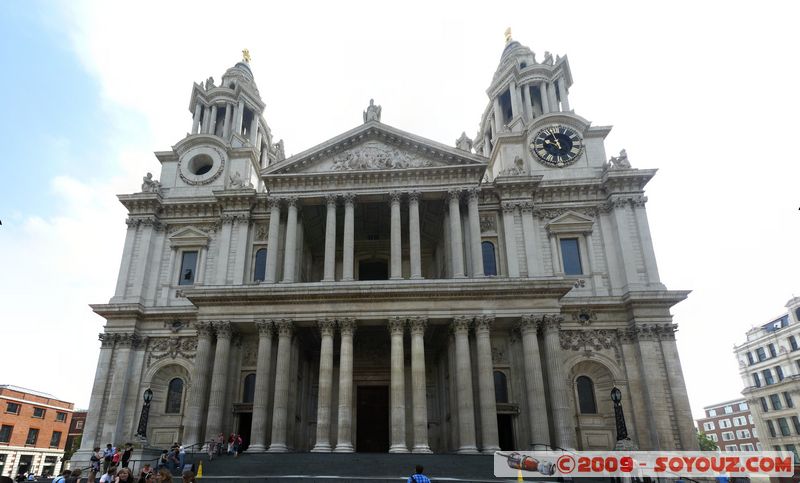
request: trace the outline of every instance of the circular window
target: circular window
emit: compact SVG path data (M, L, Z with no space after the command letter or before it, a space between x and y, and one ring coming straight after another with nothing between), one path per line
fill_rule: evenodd
M190 172L195 175L199 176L203 175L207 173L212 169L213 165L213 159L209 155L205 154L198 154L190 160L187 167Z

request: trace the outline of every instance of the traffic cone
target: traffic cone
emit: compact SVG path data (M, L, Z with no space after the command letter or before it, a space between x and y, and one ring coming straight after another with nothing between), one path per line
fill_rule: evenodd
M522 471L520 468L518 471L517 481L524 481Z
M203 474L203 470L202 461L201 461L198 466L198 470L196 476L196 478L202 478Z

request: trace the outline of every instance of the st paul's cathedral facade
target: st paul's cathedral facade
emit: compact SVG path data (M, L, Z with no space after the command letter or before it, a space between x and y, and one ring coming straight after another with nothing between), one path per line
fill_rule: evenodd
M213 78L193 86L189 108L193 118L191 133L167 151L155 152L161 164L160 177L146 176L140 192L118 196L128 211L126 239L115 293L108 303L91 306L106 321L79 460L95 447L135 441L146 388L153 393L146 433L150 446L164 447L177 440L187 446L233 432L242 433L248 451L476 453L550 446L598 451L614 448L616 431L611 388L620 388L630 439L640 449L693 449L697 445L669 308L689 294L667 289L660 281L648 223L644 188L657 170L632 168L625 152L608 160L603 144L610 127L594 126L574 112L567 97L573 79L567 58L545 54L540 62L532 51L509 37L487 93L489 98L474 140L464 134L450 146L383 124L380 105L370 101L359 126L286 159L283 142L274 139L247 55L215 83Z

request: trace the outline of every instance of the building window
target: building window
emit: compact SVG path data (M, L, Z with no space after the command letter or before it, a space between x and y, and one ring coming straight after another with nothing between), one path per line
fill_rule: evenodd
M50 445L51 448L56 448L59 446L62 434L62 432L58 431L53 431L51 438Z
M67 414L62 412L57 412L56 415L56 421L59 422L65 422Z
M748 351L746 355L748 360L748 364L751 365L755 364L755 362L752 353Z
M756 373L751 374L753 375L754 386L757 387L761 387L761 383L760 380L759 375L760 374Z
M738 430L736 433L738 439L749 439L750 437L750 431L745 429L743 430Z
M778 423L780 430L782 436L788 436L791 434L788 422L786 418L778 418Z
M596 414L597 410L593 384L592 380L586 376L579 376L576 380L577 391L578 395L579 408L581 414Z
M738 416L733 418L733 425L736 426L742 426L746 424L746 418L743 416Z
M794 444L787 444L786 446L786 450L792 452L794 457L795 462L796 461L800 460L800 456L799 456L795 446Z
M703 426L704 427L704 431L710 431L715 429L715 425L713 421L709 422L705 422Z
M776 437L776 434L773 422L772 420L767 420L766 422L768 427L768 431L769 431L771 437Z
M181 265L179 280L178 285L193 285L195 281L197 259L198 251L183 251Z
M767 401L765 397L760 397L760 401L763 413L764 412L765 413L769 411L769 409Z
M489 241L485 241L481 243L484 272L484 276L496 276L497 274L496 258L495 251L495 247L493 243Z
M741 444L740 446L742 451L754 451L754 448L752 444L748 443L744 444Z
M39 430L40 429L30 428L28 432L28 433L25 444L28 445L35 445L38 438Z
M11 402L7 402L6 413L15 414L19 415L20 411L20 407L21 408L20 404Z
M579 275L583 274L580 258L580 253L578 239L576 238L565 238L560 240L561 252L563 264L564 272L567 275Z
M729 428L733 425L731 425L731 421L728 419L723 419L719 421L720 428L726 429L724 428Z
M34 407L33 410L33 417L41 419L45 417L46 410L44 408Z
M733 452L738 450L737 445L733 444L735 445L726 445L725 447L725 451Z
M792 416L792 421L796 435L800 435L800 418L797 417L799 416Z
M783 392L784 400L785 398L786 405L788 408L792 408L794 407L792 399L789 393L787 392Z
M174 378L169 382L168 387L165 411L166 414L180 414L181 410L183 389L184 383L182 379L178 378Z
M722 440L725 441L731 441L735 439L734 437L734 433L732 432L723 432L722 435Z
M2 425L0 428L0 443L9 443L10 441L13 430L13 426L7 425Z
M743 403L739 403L739 410L742 411L746 411L748 410L748 406L746 402L741 402Z
M256 253L254 262L255 266L254 273L254 281L259 282L264 281L266 273L267 253L267 248L260 248Z
M774 384L774 380L770 369L764 369L762 372L763 378L764 376L764 381L766 385L770 385Z
M725 406L724 409L724 413L727 414L732 414L733 410L732 406Z
M713 433L711 433L707 435L714 443L718 442L718 438L717 434Z
M244 379L243 386L243 390L242 403L253 403L254 401L255 387L256 375L251 373L247 375Z
M507 378L505 373L501 371L494 371L494 379L495 395L495 399L497 403L509 403L508 393Z
M759 362L761 362L767 359L766 354L766 353L763 347L760 347L756 349L756 355Z
M769 396L772 407L774 410L778 410L782 409L782 405L779 397L778 394L771 394Z
M779 381L782 381L784 378L784 374L782 370L781 366L775 366L775 370Z
M769 345L768 343L769 354L770 352L770 357L773 358L777 356L774 344L770 343Z
M77 420L75 424L75 429L78 430L82 430L84 426L84 420Z
M791 351L795 351L798 350L798 343L795 337L795 336L792 335L788 338L791 349Z
M709 417L713 417L717 415L716 410L717 409L712 409L708 410L708 415Z

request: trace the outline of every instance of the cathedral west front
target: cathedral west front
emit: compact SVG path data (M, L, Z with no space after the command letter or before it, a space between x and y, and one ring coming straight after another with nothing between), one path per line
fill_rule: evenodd
M603 144L611 127L593 126L569 105L572 77L567 57L538 56L509 36L488 89L488 101L473 139L464 134L452 144L433 141L385 124L381 105L371 100L362 113L363 123L287 159L283 141L274 138L247 56L215 80L194 84L190 98L191 132L169 150L155 153L162 167L158 177L148 174L138 192L118 196L128 212L126 235L117 285L109 302L91 306L106 322L79 459L94 447L136 441L145 389L153 390L146 430L147 445L164 448L176 440L188 445L239 432L250 452L308 452L471 453L556 447L589 450L614 449L616 434L611 388L620 388L630 440L640 449L695 449L697 444L669 309L689 293L667 289L660 280L648 224L644 189L657 170L633 167L624 152L609 159Z

